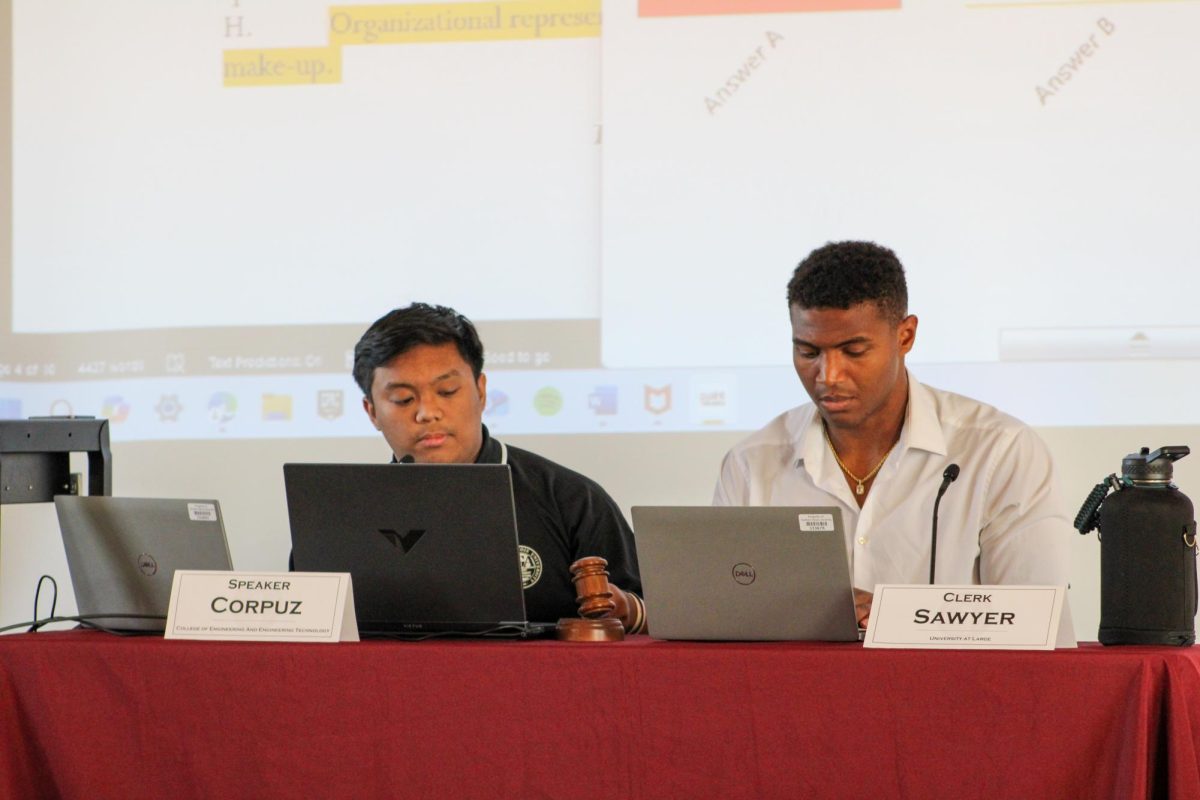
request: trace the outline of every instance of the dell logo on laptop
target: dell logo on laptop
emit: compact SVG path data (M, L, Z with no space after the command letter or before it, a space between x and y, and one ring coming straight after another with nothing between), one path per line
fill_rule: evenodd
M400 547L407 555L426 532L422 529L413 529L402 535L393 529L379 529L379 533L383 535L394 547Z
M137 566L140 572L147 576L152 576L156 574L158 570L158 565L153 556L147 553L142 553L137 558Z
M732 574L735 581L742 585L748 585L753 583L756 578L756 571L752 566L746 563L739 563L733 566Z

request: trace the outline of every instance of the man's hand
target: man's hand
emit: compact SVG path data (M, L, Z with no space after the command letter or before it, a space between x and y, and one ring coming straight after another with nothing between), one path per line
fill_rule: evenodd
M861 590L856 588L853 590L854 596L856 619L860 628L866 629L868 624L873 598L873 593Z

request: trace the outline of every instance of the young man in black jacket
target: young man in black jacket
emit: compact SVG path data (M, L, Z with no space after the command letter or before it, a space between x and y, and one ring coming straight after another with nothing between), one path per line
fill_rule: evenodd
M642 594L632 531L614 501L596 482L547 459L492 438L481 419L486 403L486 376L483 372L483 348L473 323L450 308L416 303L388 313L370 326L356 346L353 375L363 394L363 409L391 447L396 462L509 464L512 474L526 610L529 621L548 622L578 615L569 566L583 556L605 557L611 582L625 591Z

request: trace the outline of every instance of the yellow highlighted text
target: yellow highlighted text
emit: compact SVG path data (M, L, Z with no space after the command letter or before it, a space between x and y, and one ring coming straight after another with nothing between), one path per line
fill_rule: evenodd
M342 67L341 51L339 47L303 47L299 48L253 49L224 50L223 73L225 87L335 84L341 83Z
M387 44L599 37L601 24L600 0L513 0L493 3L477 2L389 5L333 6L330 10L330 45Z

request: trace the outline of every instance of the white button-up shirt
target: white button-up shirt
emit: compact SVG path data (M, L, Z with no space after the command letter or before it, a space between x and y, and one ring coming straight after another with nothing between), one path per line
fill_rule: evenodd
M837 506L842 512L853 582L856 588L872 591L877 583L928 583L933 505L947 465L958 463L961 476L951 485L940 503L935 582L943 584L1038 584L1067 586L1069 578L1068 540L1073 529L1053 477L1051 459L1046 446L1027 425L993 408L965 397L927 387L909 376L909 395L905 419L898 442L879 471L861 509L824 438L820 416L812 403L787 411L733 448L725 457L714 498L714 505Z

